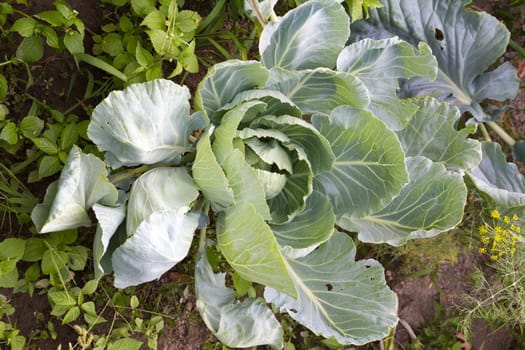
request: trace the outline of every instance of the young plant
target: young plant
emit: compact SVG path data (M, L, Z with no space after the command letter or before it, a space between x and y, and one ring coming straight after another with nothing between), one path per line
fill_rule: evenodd
M87 135L104 154L104 161L73 146L59 180L50 186L42 203L35 207L32 218L40 233L92 225L88 211L92 208L98 223L94 246L94 261L97 276L114 271L116 287L122 288L154 280L187 257L196 229L200 231L195 277L198 310L210 330L227 346L246 347L267 344L275 348L283 348L282 330L270 307L253 295L237 301L235 291L226 286L225 273L215 273L208 260L207 248L214 245L233 270L237 290L241 284L238 278L264 285L264 300L315 332L343 344L363 344L386 337L397 322L397 297L386 285L382 266L373 259L355 261L356 246L350 235L340 230L355 232L360 241L401 245L409 239L431 237L455 227L462 219L467 193L464 174L479 166L482 144L467 137L476 129L474 124L458 131L454 128L461 114L457 108L428 96L400 100L397 94L400 79L422 78L435 79L439 68L429 45L422 42L416 47L398 38L350 40L350 19L338 1L310 0L264 28L258 45L262 62L231 60L213 66L199 85L194 99L196 112L190 115L189 90L165 79L132 85L123 91L113 92L94 109Z

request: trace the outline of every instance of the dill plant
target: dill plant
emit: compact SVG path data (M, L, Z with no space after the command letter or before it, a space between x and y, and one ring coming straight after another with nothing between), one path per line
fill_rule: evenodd
M492 210L490 213L492 224L485 223L477 228L477 232L480 237L481 245L479 252L490 256L490 266L493 270L492 274L484 273L481 269L477 269L472 276L473 288L471 293L465 295L464 301L460 311L460 319L459 326L467 337L471 339L471 329L474 322L479 319L485 320L494 329L504 325L509 325L523 334L525 322L525 272L522 267L525 263L525 252L521 232L523 228L522 219L515 214L511 215L504 215L497 210Z

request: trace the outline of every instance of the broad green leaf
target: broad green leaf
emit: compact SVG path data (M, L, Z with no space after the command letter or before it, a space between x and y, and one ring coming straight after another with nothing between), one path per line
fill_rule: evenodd
M46 137L38 137L40 138L36 138L32 139L32 140L36 147L45 153L50 155L54 155L58 153L59 152L58 147L54 141Z
M56 155L54 156L45 155L40 159L38 169L38 174L40 178L48 177L49 176L53 175L61 170L62 168L59 158Z
M17 143L18 142L17 127L15 123L13 122L7 122L3 127L0 133L0 140L2 140L6 142L11 145L13 145Z
M16 285L19 278L18 271L16 265L17 260L4 260L0 262L0 288L14 288Z
M226 113L221 119L220 125L214 130L214 141L212 147L214 153L219 163L222 163L225 158L233 151L233 140L237 135L237 130L241 121L246 117L249 119L253 119L258 114L264 111L266 104L261 101L249 101L243 103L238 106L233 108Z
M300 146L306 153L313 170L314 174L331 169L335 156L332 151L330 144L322 134L309 123L301 119L284 115L279 117L267 116L260 118L249 126L254 128L263 127L278 130L287 136L291 142Z
M314 188L329 198L331 202L337 217L344 214L352 216L361 216L382 209L397 195L408 181L408 176L406 170L404 153L397 137L383 122L377 119L369 111L353 109L347 106L342 106L333 110L329 118L316 116L312 120L314 125L329 141L336 158L331 169L316 176L314 180Z
M525 206L525 182L523 176L519 171L515 163L507 163L499 144L491 142L482 142L482 159L478 167L470 171L469 175L475 186L481 191L487 195L495 202L497 206L504 207Z
M48 187L43 203L36 206L33 210L31 216L35 225L40 233L59 231L82 226L87 226L91 224L87 211L97 202L106 205L114 205L118 197L117 189L106 179L107 171L104 163L98 158L91 154L84 154L77 146L73 146L70 152L59 179Z
M287 257L294 258L302 257L306 255L330 238L334 230L335 218L331 205L328 199L315 190L310 196L307 201L305 209L298 214L292 221L284 224L271 224L270 226L273 231L282 251Z
M147 220L149 216L155 212L162 212L174 209L190 207L193 201L198 197L199 193L195 184L185 168L181 167L175 168L159 167L148 171L139 177L133 184L129 197L127 209L127 215L126 228L128 236L132 236L144 220Z
M8 90L8 84L7 80L3 74L0 74L0 102L1 102L5 101L7 96ZM3 118L0 114L0 120L3 120Z
M112 256L112 264L115 275L114 287L123 288L147 282L160 278L162 274L166 272L187 256L192 241L194 232L198 226L200 217L198 213L189 212L189 208L184 207L174 209L154 212L143 221L131 237L126 240L124 244L116 249Z
M12 32L16 32L22 36L23 37L28 37L34 34L35 28L37 27L38 23L37 21L30 17L23 17L18 19L13 23L13 24L9 30Z
M246 162L243 156L239 150L233 150L227 158L223 161L221 165L227 177L229 185L233 191L235 203L249 203L253 205L257 212L263 219L268 220L271 218L270 211L265 199L265 191L257 179L257 177L253 170Z
M407 156L424 156L435 162L441 162L449 169L462 171L471 169L477 166L481 160L481 144L476 140L468 138L469 134L474 133L476 129L475 125L471 124L460 130L456 130L455 126L460 117L459 110L445 102L441 102L431 97L415 99L414 104L419 106L419 110L411 119L405 129L396 132Z
M44 127L45 123L44 121L36 116L32 115L28 115L22 119L19 126L20 130L24 136L24 137L29 138L34 138L38 136L42 131Z
M338 343L360 345L384 338L397 323L397 297L388 287L384 278L384 271L379 262L371 259L355 261L356 248L352 240L343 233L334 233L331 239L308 255L297 259L287 259L287 266L300 296L295 299L270 288L266 288L264 296L267 301L275 304L282 312L286 311L291 317L317 334L327 338L334 337Z
M467 191L462 174L446 170L443 164L435 163L424 157L411 157L407 159L410 182L390 204L381 211L351 220L359 233L358 239L365 242L380 243L386 243L396 246L404 244L408 239L431 237L454 228L461 222L463 215L463 208L466 202ZM347 228L344 222L339 221L340 225Z
M155 9L150 11L149 12L140 24L141 25L153 30L165 30L166 28L166 16L160 11Z
M491 119L481 108L480 103L486 99L501 101L515 96L520 85L515 70L510 63L506 63L489 72L485 72L505 51L511 34L499 20L485 12L469 10L464 7L471 1L415 0L385 0L383 8L371 10L367 21L359 21L352 24L352 34L354 38L368 37L383 38L396 35L416 46L422 41L429 45L438 62L439 70L437 80L430 82L426 79L416 78L403 87L404 95L431 95L451 102L459 107L462 112L470 111L477 121L485 121Z
M131 338L124 338L117 340L107 345L107 350L137 350L141 349L143 343L141 341Z
M225 274L215 274L212 269L205 255L201 255L197 262L195 269L195 286L197 299L196 304L202 318L208 327L223 344L230 347L251 347L268 344L277 349L281 349L283 341L283 330L270 309L260 299L248 298L240 302L235 300L235 292L231 289L225 287Z
M350 21L343 7L335 1L312 0L288 12L276 22L272 22L265 26L260 38L259 47L262 63L268 68L278 67L291 70L312 69L320 67L331 68L335 66L337 55L344 46L350 34L349 26Z
M368 91L361 81L351 74L343 72L338 72L325 68L318 68L309 70L291 71L273 67L270 71L270 77L267 84L267 88L277 90L281 92L297 105L305 114L313 114L318 113L328 115L332 109L340 105L350 105L357 108L362 108L368 105L370 101Z
M0 260L12 259L15 260L21 260L24 255L26 245L26 241L22 239L16 238L6 238L0 242Z
M292 174L286 176L286 181L282 190L275 196L267 200L270 210L272 219L271 222L276 224L290 221L305 208L308 196L312 193L313 187L313 173L311 165L307 158L307 154L301 147L291 144L286 146L294 156Z
M286 267L285 261L279 250L278 244L270 228L258 213L253 205L249 203L240 203L220 213L217 226L217 236L219 249L229 263L242 278L269 286L287 294L296 297L297 293Z
M112 264L115 275L115 286L121 288L142 283L156 279L180 261L187 256L192 241L194 232L198 225L199 215L189 211L189 206L198 196L198 190L185 168L155 168L145 173L134 182L129 196L126 225L128 238L112 255Z
M210 140L210 135L212 128L206 130L199 140L196 149L196 157L192 167L193 179L206 198L220 207L226 207L234 204L234 196L233 191L229 186L228 181L213 152Z
M287 149L276 140L274 139L269 139L264 141L261 139L255 138L252 138L244 140L244 144L249 148L245 150L247 157L254 159L250 159L250 162L253 166L262 165L262 169L271 167L275 165L279 171L285 172L289 174L293 174L293 166L290 154ZM255 155L251 155L253 151Z
M399 87L399 79L406 79L414 77L424 77L430 80L435 80L437 73L437 63L429 46L422 42L417 49L410 44L395 37L389 39L379 40L363 39L346 47L339 55L336 66L338 70L351 73L360 79L369 92L372 102L369 108L376 116L382 120L391 128L395 130L404 127L410 118L416 112L417 107L409 101L400 100L396 94Z
M292 102L289 98L282 93L276 90L260 89L256 89L252 90L246 90L241 92L236 95L231 102L221 107L220 112L227 111L246 102L252 101L262 102L266 104L266 109L264 114L271 115L288 115L301 118L303 114L299 107ZM253 113L249 113L242 119L242 124L247 124L254 120L260 115Z
M124 221L126 214L126 208L124 203L118 203L118 205L114 207L105 206L97 203L93 206L93 210L97 219L98 223L93 243L93 256L94 262L95 278L99 278L103 275L112 271L111 261L108 253L110 249L110 241L121 225Z
M113 168L117 168L123 165L128 166L139 164L152 164L160 162L178 162L182 154L191 150L190 139L191 132L206 125L200 115L190 116L189 91L186 87L180 86L168 80L157 80L149 82L131 85L124 90L111 92L94 110L92 120L88 128L88 136L98 147L102 151L106 152L106 162Z
M77 31L71 30L70 31L65 33L63 41L66 48L69 52L73 55L84 52L83 39L83 35Z
M259 62L251 61L229 60L215 65L209 69L207 74L198 85L195 97L195 107L206 112L209 118L212 122L217 123L217 111L222 107L228 103L240 92L264 86L268 78L269 73Z
M76 320L80 316L81 312L79 307L78 306L74 306L66 312L62 319L62 325L70 323Z
M44 51L42 40L41 36L31 36L24 38L17 48L16 53L16 57L26 63L33 63L39 60L43 57Z

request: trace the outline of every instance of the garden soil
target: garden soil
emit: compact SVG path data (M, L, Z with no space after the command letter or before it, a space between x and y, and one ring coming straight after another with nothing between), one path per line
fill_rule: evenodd
M402 320L396 331L397 346L402 349L411 341L411 332L417 335L436 313L436 303L440 304L449 317L455 314L464 294L468 293L469 288L467 282L475 268L483 265L483 257L462 252L455 261L445 261L440 264L436 275L407 278L401 265L386 266L387 279L390 286L399 295L399 315ZM194 302L190 298L179 313L173 325L164 327L159 342L159 350L197 350L202 348L205 341L214 339L198 316ZM65 98L71 76L75 70L73 62L64 62L62 57L54 57L51 52L42 63L34 67L35 87L32 92L36 98L46 101L55 106L70 106L72 97ZM0 289L0 293L7 294L17 311L12 319L26 337L34 330L44 328L38 314L49 314L50 310L46 296L35 295L31 298L24 294L11 295L8 291ZM464 341L464 349L504 350L513 349L511 332L504 327L496 331L490 330L486 324L479 322L475 327L473 344ZM516 139L525 139L525 90L521 89L519 95L511 104L503 119L505 125ZM100 0L67 0L70 5L79 12L79 16L85 24L88 33L98 33L103 20L102 10L99 6ZM75 343L76 335L72 328L65 326L57 326L57 339L34 341L35 349L55 349L60 343L64 350L69 342ZM507 24L513 33L513 39L525 48L525 5L512 9L513 21ZM508 10L510 1L504 0L475 1L475 5L497 16L501 10ZM523 84L525 75L525 61L510 49L502 59L509 61L517 67ZM52 8L52 0L29 0L29 8L35 12ZM186 1L194 9L203 14L210 10L205 1ZM203 73L199 76L192 78L186 82L193 90ZM3 57L10 48L2 48L0 42L0 53ZM40 195L44 193L44 188L35 191ZM461 334L457 334L458 340L462 339ZM145 305L148 301L141 300Z

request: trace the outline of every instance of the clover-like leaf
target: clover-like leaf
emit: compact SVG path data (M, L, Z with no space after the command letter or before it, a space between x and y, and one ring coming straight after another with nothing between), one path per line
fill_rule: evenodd
M492 118L481 109L480 103L486 99L501 101L514 97L520 85L515 70L510 63L505 63L492 71L485 72L505 52L510 36L509 31L494 17L485 12L473 11L464 7L471 1L435 0L383 0L383 8L370 10L370 17L365 21L357 21L352 24L352 36L354 40L364 37L379 39L398 36L416 46L422 41L429 45L438 62L439 70L437 80L429 81L423 78L415 78L403 87L403 96L426 95L430 94L442 100L446 100L458 106L462 112L470 111L477 121L486 121Z
M334 1L314 0L309 1L290 11L276 22L271 22L264 28L259 41L259 50L262 62L268 68L278 67L290 70L311 69L322 67L331 68L335 66L337 55L344 46L349 36L349 18L342 6Z
M525 181L523 176L514 163L507 163L504 155L499 144L491 142L482 142L482 159L478 167L469 172L469 175L476 187L494 201L496 205L503 208L521 206L525 206Z
M354 216L359 216L382 209L397 195L408 180L405 164L405 157L397 136L381 121L377 119L368 111L355 109L348 106L340 106L332 111L330 117L314 116L312 120L313 124L330 143L336 158L331 169L316 176L314 180L314 188L329 198L338 217L344 214Z
M195 287L197 299L196 306L203 320L216 337L225 345L231 347L251 347L268 344L277 349L281 349L283 344L283 331L271 310L259 299L247 298L240 302L235 300L235 292L225 286L225 274L215 274L212 269L205 255L201 255L197 262L195 269Z
M407 157L407 163L410 181L388 206L378 212L361 217L351 219L353 226L347 226L344 218L338 222L341 226L348 229L356 228L359 233L358 240L374 243L386 243L396 246L404 244L408 239L431 237L454 228L461 222L463 215L463 208L466 202L467 191L462 174L446 170L443 164L435 163L424 157Z
M331 239L305 257L295 259L287 258L287 265L299 294L298 298L293 298L270 288L265 289L264 297L267 301L275 304L281 311L285 311L293 318L314 332L328 338L333 337L341 344L350 344L361 345L385 337L397 323L397 300L395 295L386 284L383 267L376 261L371 259L355 261L356 248L352 240L343 233L334 233Z
M199 114L190 117L189 91L186 87L180 86L168 80L155 80L145 83L132 85L122 91L114 91L94 109L91 123L88 128L88 136L98 147L102 151L106 152L106 163L113 168L143 164L152 164L162 162L178 162L182 154L191 150L190 136L193 131L205 127L205 119Z
M31 216L34 223L40 233L51 232L92 225L87 211L97 202L106 205L114 205L118 197L117 189L107 180L107 170L103 161L91 154L84 154L77 146L73 146L69 154L59 179L48 187L43 203L37 205L33 210Z

